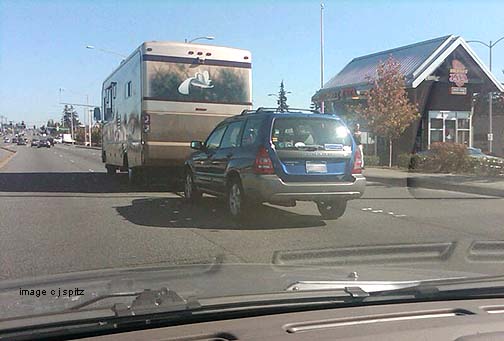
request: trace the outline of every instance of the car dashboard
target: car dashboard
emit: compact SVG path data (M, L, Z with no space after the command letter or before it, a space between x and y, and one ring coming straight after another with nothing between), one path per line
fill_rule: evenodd
M460 300L374 305L308 311L222 320L135 331L87 338L89 340L139 340L143 339L156 340L218 340L222 341L233 340L372 340L456 340L463 341L504 340L504 299L493 299Z

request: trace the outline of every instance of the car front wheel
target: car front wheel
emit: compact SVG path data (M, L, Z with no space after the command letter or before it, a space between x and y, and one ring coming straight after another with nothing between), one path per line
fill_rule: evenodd
M137 185L141 184L143 179L142 176L142 170L136 167L132 167L128 168L128 181L130 185Z
M340 218L345 212L347 204L347 200L340 200L336 201L323 201L317 202L317 207L323 219L332 220Z
M202 193L199 191L194 183L193 174L189 171L187 171L185 175L184 188L184 195L185 201L189 203L193 203L197 201L202 197Z

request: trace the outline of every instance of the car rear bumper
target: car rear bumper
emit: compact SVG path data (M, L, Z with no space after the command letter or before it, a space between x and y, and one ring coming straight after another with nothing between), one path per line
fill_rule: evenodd
M242 185L246 194L258 201L275 203L276 202L303 201L319 201L342 200L350 200L359 198L363 195L367 181L363 175L354 175L354 181L350 182L285 182L275 175L264 175L248 174L242 176Z

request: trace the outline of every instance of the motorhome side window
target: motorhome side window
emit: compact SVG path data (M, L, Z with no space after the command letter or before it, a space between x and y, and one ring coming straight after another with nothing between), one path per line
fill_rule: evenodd
M125 90L125 97L128 98L132 96L132 82L130 81L126 83Z
M106 121L110 121L112 119L113 115L113 105L112 90L113 86L112 85L106 89L105 92L105 104L106 102L105 109L105 119Z

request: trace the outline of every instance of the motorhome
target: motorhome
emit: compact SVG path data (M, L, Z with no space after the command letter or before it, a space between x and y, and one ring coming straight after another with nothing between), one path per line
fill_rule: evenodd
M109 174L114 174L119 170L128 170L129 180L134 181L142 176L143 170L156 168L175 169L183 166L184 161L190 152L190 141L201 140L221 121L246 109L251 109L251 52L241 49L201 44L153 41L142 43L102 84L102 111L98 111L102 122L102 159Z

